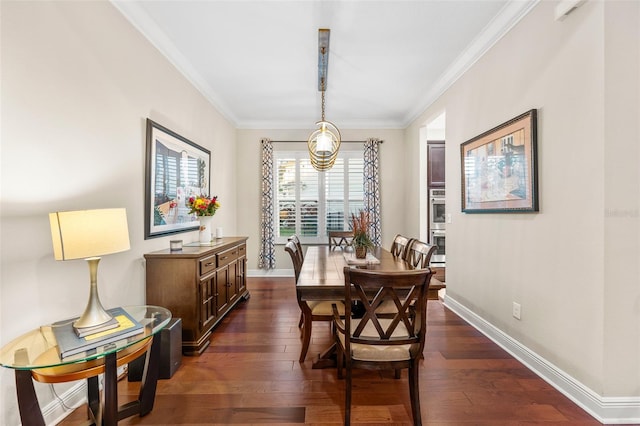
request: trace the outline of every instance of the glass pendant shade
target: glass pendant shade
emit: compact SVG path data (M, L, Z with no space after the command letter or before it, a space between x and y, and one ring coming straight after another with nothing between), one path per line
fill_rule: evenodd
M332 149L332 144L333 140L332 136L326 129L326 123L321 123L321 130L316 139L316 155L326 155L330 153Z

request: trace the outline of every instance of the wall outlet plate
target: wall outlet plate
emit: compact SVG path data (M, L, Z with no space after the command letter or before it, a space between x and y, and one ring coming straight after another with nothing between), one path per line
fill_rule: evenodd
M519 320L521 319L521 306L519 303L515 302L513 302L512 313L513 317Z

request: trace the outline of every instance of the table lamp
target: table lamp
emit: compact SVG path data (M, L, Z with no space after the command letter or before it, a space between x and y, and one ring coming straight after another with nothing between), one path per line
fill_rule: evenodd
M122 208L106 209L72 211L49 213L50 223L55 260L67 260L84 259L88 262L90 274L90 293L88 302L83 314L74 324L75 329L80 330L98 326L111 321L112 317L103 307L98 297L97 278L97 269L101 256L129 250L130 246L126 214L126 209Z

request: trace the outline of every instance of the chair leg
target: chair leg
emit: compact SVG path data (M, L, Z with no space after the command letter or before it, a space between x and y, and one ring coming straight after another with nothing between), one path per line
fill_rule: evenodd
M300 328L302 327L304 318L303 319L303 314L301 311L298 325L299 329Z
M411 403L413 422L415 426L422 426L421 417L420 401L419 392L419 384L418 377L419 379L418 359L414 359L410 364L408 373L409 379L409 386Z
M340 344L336 343L336 350L337 372L337 377L338 379L342 379L344 378L343 374L344 362L344 353Z
M311 335L312 323L311 315L304 315L304 323L302 331L303 333L302 339L303 339L301 352L299 362L304 362L306 357L307 352L310 344Z
M352 379L351 364L347 361L346 372L345 396L345 419L344 426L350 426L351 406L351 401Z

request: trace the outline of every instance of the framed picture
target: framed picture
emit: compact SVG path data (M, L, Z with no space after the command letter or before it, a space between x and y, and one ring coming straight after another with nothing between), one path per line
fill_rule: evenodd
M533 109L461 144L461 153L462 211L466 213L523 212L538 212L537 175L537 159L536 110Z
M191 231L199 229L199 224L197 216L189 213L188 200L190 196L209 195L210 157L210 152L202 147L147 118L146 141L145 209L145 239L182 232Z

